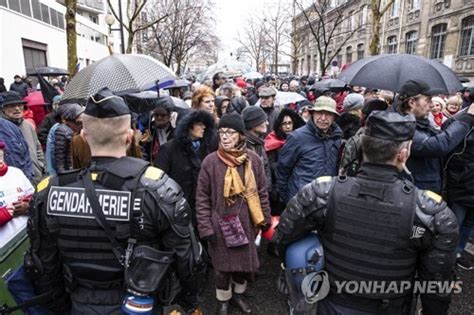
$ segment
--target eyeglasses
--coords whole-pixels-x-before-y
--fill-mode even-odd
[[[221,136],[221,137],[225,135],[226,137],[230,137],[237,133],[237,131],[225,130],[227,131],[218,131],[219,136]]]
[[[291,121],[287,122],[282,122],[281,125],[284,126],[289,126],[293,125],[293,122]]]

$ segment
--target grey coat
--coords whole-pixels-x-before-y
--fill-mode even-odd
[[[251,219],[247,203],[244,199],[239,198],[235,204],[229,207],[225,205],[223,193],[224,178],[227,167],[218,157],[216,151],[207,156],[202,163],[198,179],[196,194],[196,214],[197,218],[199,235],[202,238],[215,234],[217,241],[209,243],[208,251],[215,269],[224,272],[256,272],[259,267],[259,262],[256,247],[254,241],[256,236],[256,232]],[[223,216],[231,214],[235,214],[239,212],[240,207],[240,212],[239,217],[246,235],[249,240],[249,244],[243,246],[232,248],[227,248],[218,221],[218,216]],[[271,221],[265,175],[262,163],[259,157],[254,152],[247,150],[251,161],[263,212],[267,224]],[[237,168],[242,179],[243,177],[243,165]]]

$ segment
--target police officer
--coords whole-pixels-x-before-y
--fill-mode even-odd
[[[174,300],[191,313],[197,306],[195,279],[193,275],[201,262],[201,246],[195,239],[190,220],[190,210],[180,187],[159,169],[150,166],[142,160],[126,157],[126,149],[133,139],[130,110],[122,99],[105,88],[89,98],[84,114],[82,135],[90,146],[93,161],[88,169],[46,178],[39,184],[30,211],[31,215],[28,228],[31,246],[25,258],[25,266],[37,294],[50,293],[50,300],[44,305],[56,314],[124,314],[121,310],[122,302],[133,311],[157,314],[162,312],[160,304],[173,301],[177,290],[172,289],[181,287],[180,295]]]
[[[439,195],[429,191],[416,189],[410,182],[399,179],[399,175],[410,153],[411,140],[414,134],[416,121],[412,115],[403,116],[394,112],[376,111],[369,116],[362,142],[364,161],[356,177],[320,177],[304,187],[296,196],[291,199],[283,213],[274,239],[282,250],[282,256],[287,245],[304,237],[310,230],[317,230],[324,248],[325,268],[329,276],[330,290],[327,298],[319,302],[317,314],[409,314],[412,303],[416,276],[424,314],[447,314],[450,298],[449,290],[435,289],[425,295],[422,286],[431,281],[451,281],[458,236],[458,228],[456,217]],[[372,289],[362,286],[372,284]]]

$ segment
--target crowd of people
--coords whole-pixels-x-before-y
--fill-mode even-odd
[[[148,113],[132,114],[131,127],[135,131],[127,148],[127,156],[144,160],[163,171],[180,186],[191,210],[191,222],[202,243],[206,245],[214,271],[219,314],[229,314],[229,304],[234,304],[243,312],[250,313],[252,308],[245,295],[246,289],[260,266],[255,239],[259,233],[267,231],[271,226],[272,216],[279,216],[293,197],[314,179],[324,176],[356,176],[363,162],[362,141],[368,117],[375,111],[397,112],[402,115],[414,114],[416,125],[411,152],[401,175],[418,187],[446,196],[449,205],[456,215],[460,229],[460,240],[457,251],[457,266],[467,270],[473,270],[472,256],[464,250],[474,228],[474,191],[471,174],[474,169],[474,104],[474,87],[447,96],[421,81],[407,81],[396,96],[391,92],[364,87],[348,86],[342,89],[314,88],[315,79],[310,77],[266,78],[259,80],[246,80],[242,76],[228,77],[223,73],[216,73],[210,82],[191,82],[188,88],[177,89],[169,93],[183,99],[191,108],[184,110],[160,105]],[[5,224],[15,216],[25,214],[32,194],[32,185],[36,185],[45,177],[87,167],[93,158],[90,147],[84,136],[83,123],[85,108],[79,104],[62,102],[59,94],[47,108],[49,113],[36,128],[26,117],[28,109],[24,100],[29,87],[20,76],[15,76],[15,83],[0,95],[1,112],[0,125],[0,191],[9,191],[13,181],[4,179],[7,173],[22,183],[23,194],[14,200],[8,196],[0,200],[0,225]],[[305,99],[287,103],[278,102],[279,91],[296,93]],[[268,251],[273,255],[279,256],[278,250],[269,246]],[[231,226],[234,233],[227,233]]]

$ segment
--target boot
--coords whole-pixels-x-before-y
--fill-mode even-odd
[[[229,301],[218,301],[217,311],[216,314],[219,315],[228,315],[229,313]]]
[[[232,299],[231,298],[231,303],[236,306],[243,312],[248,314],[251,313],[251,309],[249,304],[243,294],[240,294],[234,293]]]

